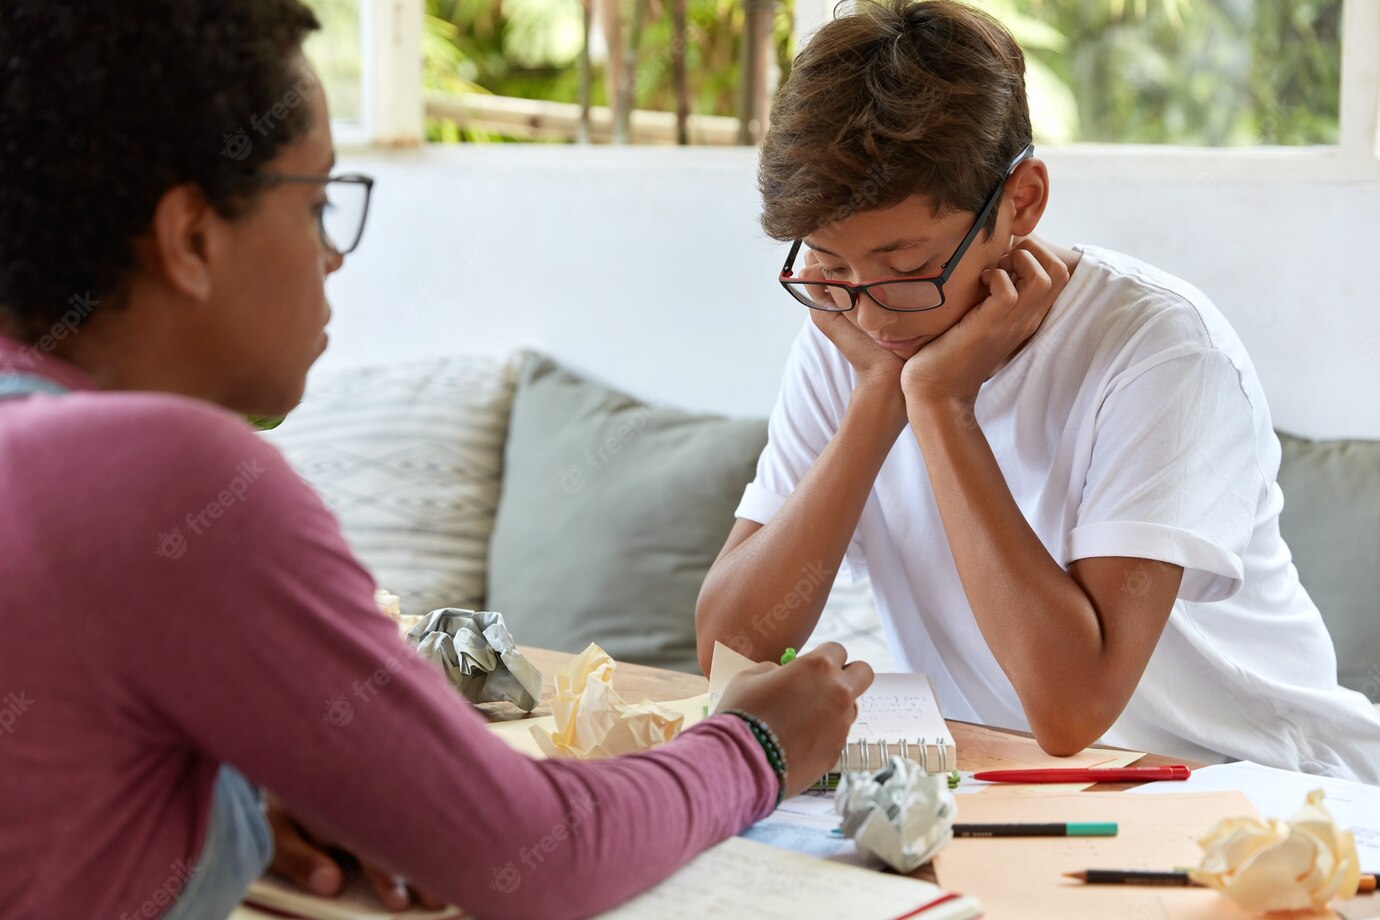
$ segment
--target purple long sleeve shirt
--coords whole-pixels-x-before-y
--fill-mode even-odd
[[[227,762],[277,795],[306,824],[481,917],[573,917],[591,915],[647,888],[698,853],[771,811],[777,780],[747,727],[734,717],[713,717],[657,751],[603,762],[533,761],[508,749],[433,668],[417,658],[373,607],[371,578],[350,553],[331,514],[277,453],[237,416],[206,404],[164,394],[98,391],[78,369],[0,336],[0,368],[44,376],[73,392],[0,401],[0,820],[0,917],[134,917],[149,900],[172,893],[201,850],[217,766]]]

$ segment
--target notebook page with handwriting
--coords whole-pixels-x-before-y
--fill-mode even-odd
[[[744,917],[766,920],[893,920],[904,917],[920,920],[966,920],[982,916],[982,905],[973,898],[950,894],[928,882],[822,860],[735,837],[707,850],[653,889],[600,916],[601,920],[733,920]]]

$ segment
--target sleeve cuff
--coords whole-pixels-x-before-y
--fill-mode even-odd
[[[1191,531],[1160,524],[1125,521],[1113,521],[1078,526],[1069,534],[1067,560],[1072,562],[1083,558],[1117,556],[1151,559],[1182,566],[1184,573],[1178,596],[1186,602],[1212,603],[1228,599],[1236,594],[1243,584],[1244,571],[1241,559],[1220,545]]]
[[[754,481],[748,484],[735,514],[736,518],[751,520],[761,524],[767,524],[788,499],[769,490]]]

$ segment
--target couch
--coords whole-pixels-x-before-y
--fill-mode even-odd
[[[700,583],[730,530],[735,507],[766,441],[766,420],[720,418],[649,405],[531,351],[505,359],[455,355],[402,366],[340,370],[313,380],[303,404],[277,429],[266,433],[340,518],[346,537],[382,586],[401,596],[404,612],[421,613],[443,605],[503,611],[518,642],[575,652],[595,640],[617,659],[695,672],[693,610]],[[1341,682],[1380,702],[1380,442],[1317,442],[1281,434],[1283,457],[1279,480],[1287,498],[1280,524],[1304,583],[1320,607],[1337,646]],[[809,646],[832,639],[881,670],[892,669],[867,584],[835,584]]]

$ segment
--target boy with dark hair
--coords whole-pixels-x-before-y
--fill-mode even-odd
[[[1046,751],[1067,755],[1097,740],[1205,761],[1244,757],[1279,767],[1380,781],[1380,720],[1363,696],[1337,686],[1334,647],[1278,533],[1280,448],[1258,378],[1237,334],[1200,290],[1133,258],[1091,246],[1063,248],[1034,236],[1050,195],[1049,170],[1034,156],[1021,50],[998,21],[953,0],[869,2],[823,27],[800,54],[774,109],[759,168],[766,231],[792,245],[780,282],[810,315],[791,352],[767,447],[737,513],[739,520],[703,587],[697,612],[702,663],[719,638],[766,660],[806,641],[825,601],[823,590],[788,617],[753,618],[778,604],[806,565],[871,577],[888,644],[902,668],[930,673],[948,717],[1030,729]]]

